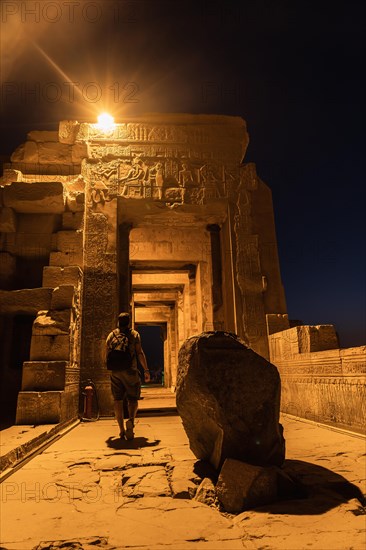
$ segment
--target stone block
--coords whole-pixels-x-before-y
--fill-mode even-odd
[[[171,464],[170,483],[173,498],[192,498],[195,494],[200,480],[199,476],[195,473],[194,468],[197,461],[195,460],[185,460]]]
[[[72,307],[75,290],[73,285],[61,285],[53,289],[51,303],[51,310],[63,310],[68,309]]]
[[[295,355],[315,352],[317,351],[334,350],[339,348],[339,344],[337,335],[333,325],[325,325],[311,326],[306,325],[302,326],[297,326],[274,334],[270,336],[270,343],[272,350],[271,352],[273,357],[276,357],[276,360],[283,359],[290,359]]]
[[[301,326],[297,327],[299,338],[299,353],[306,353],[329,350],[338,349],[339,345],[337,334],[333,325],[318,325],[316,326]]]
[[[0,290],[0,313],[21,314],[37,315],[38,311],[50,309],[53,290],[52,288],[42,288],[15,290],[10,291]]]
[[[71,147],[66,144],[58,142],[44,142],[39,144],[38,148],[39,152],[39,164],[47,163],[68,164],[72,163],[71,152]]]
[[[56,131],[43,131],[35,130],[33,131],[32,131],[27,134],[27,138],[29,141],[40,142],[57,142],[58,140],[58,132]]]
[[[39,155],[38,148],[37,144],[33,141],[27,141],[19,146],[14,152],[11,156],[11,162],[34,163],[38,163]]]
[[[68,208],[71,212],[83,212],[84,210],[85,199],[85,195],[82,191],[78,193],[68,194],[66,199],[66,203]]]
[[[35,234],[51,234],[57,231],[60,227],[62,218],[60,214],[48,214],[17,214],[18,224],[18,232],[24,233]]]
[[[50,252],[49,262],[50,266],[58,266],[63,267],[74,266],[78,266],[83,267],[83,251],[84,250],[80,249],[76,251],[66,252]]]
[[[83,159],[88,157],[88,147],[86,143],[76,143],[71,147],[72,153],[72,162],[75,163],[80,164]]]
[[[246,510],[274,502],[277,498],[277,468],[265,468],[244,463],[237,460],[230,459],[226,459],[221,470],[216,487],[216,493],[225,510],[230,513],[239,513]]]
[[[69,144],[74,144],[76,136],[78,132],[80,125],[77,121],[71,120],[64,120],[59,122],[59,139],[60,143]]]
[[[70,329],[71,315],[71,309],[67,309],[63,310],[59,310],[39,311],[38,315],[33,324],[32,333],[34,335],[50,335],[69,334]]]
[[[43,270],[43,286],[47,287],[51,287],[55,288],[62,285],[72,285],[75,287],[77,287],[81,278],[82,273],[80,268],[77,266],[62,267],[52,266],[45,266]]]
[[[57,250],[66,253],[73,254],[82,250],[83,246],[83,233],[80,231],[59,231],[57,234]]]
[[[4,205],[13,209],[17,212],[24,213],[37,213],[41,214],[50,213],[63,213],[65,209],[63,191],[63,186],[61,182],[34,182],[30,183],[16,182],[4,187],[3,196]]]
[[[282,427],[279,423],[280,391],[280,378],[276,367],[247,347],[236,335],[223,332],[208,332],[190,338],[184,342],[179,352],[176,403],[193,452],[197,458],[209,461],[217,469],[221,466],[226,458],[232,458],[260,465],[281,465],[285,455],[285,445]]]
[[[75,230],[82,229],[83,223],[83,211],[78,211],[80,212],[65,212],[62,217],[62,226],[64,230]]]
[[[204,478],[201,483],[197,489],[194,499],[199,502],[203,503],[209,506],[214,505],[216,497],[215,486],[210,478]]]
[[[22,384],[21,389],[23,391],[47,391],[65,390],[65,384],[66,366],[69,364],[65,361],[35,361],[31,362],[23,362]]]
[[[68,361],[70,353],[70,336],[65,334],[52,336],[44,335],[32,335],[31,343],[30,356],[30,361]]]
[[[0,177],[0,185],[4,185],[15,182],[22,181],[22,172],[18,170],[10,169],[4,169],[2,177]]]
[[[16,232],[17,228],[17,222],[16,215],[13,209],[8,207],[0,207],[0,232],[5,233],[12,233]]]
[[[36,425],[41,424],[49,424],[61,422],[62,410],[61,398],[63,393],[62,391],[55,391],[35,392],[21,391],[18,395],[16,419],[16,424],[21,425],[28,425],[32,424]]]

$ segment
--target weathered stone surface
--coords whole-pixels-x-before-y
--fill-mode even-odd
[[[65,212],[62,217],[62,223],[63,229],[68,230],[75,230],[82,229],[83,217],[83,212],[79,211],[81,212]]]
[[[173,498],[193,498],[196,492],[198,485],[201,480],[194,470],[194,467],[197,461],[195,460],[184,460],[179,462],[171,463],[170,482]]]
[[[2,207],[0,210],[0,232],[5,233],[11,233],[16,232],[16,228],[17,224],[16,215],[12,208]]]
[[[68,309],[72,307],[73,299],[75,290],[73,285],[60,285],[54,289],[52,294],[51,309],[54,310],[61,310]]]
[[[197,457],[211,462],[215,468],[219,468],[226,458],[232,458],[260,465],[281,465],[284,459],[285,449],[282,427],[279,423],[280,379],[276,367],[247,347],[233,334],[221,332],[209,332],[187,339],[180,350],[177,383],[177,407],[190,442],[190,447]]]
[[[75,143],[72,147],[72,162],[74,163],[78,163],[80,164],[83,159],[88,157],[88,148],[86,143]]]
[[[2,186],[3,185],[19,181],[22,181],[23,176],[21,171],[12,169],[5,169],[3,170],[3,174],[0,178],[0,182]],[[1,205],[1,200],[0,203]]]
[[[38,159],[39,157],[37,144],[33,141],[27,141],[19,146],[14,152],[11,156],[11,161],[13,162],[36,163],[38,163]]]
[[[61,391],[52,392],[25,392],[21,391],[18,395],[18,402],[17,409],[16,424],[26,424],[55,423],[59,422],[61,414]]]
[[[75,193],[70,193],[67,195],[66,202],[68,209],[72,212],[83,212],[84,210],[85,198],[85,194],[82,192],[73,192]]]
[[[83,265],[83,249],[79,247],[79,249],[66,252],[51,252],[49,262],[50,266],[57,266],[62,267],[75,266],[75,267]]]
[[[80,125],[77,121],[71,120],[64,120],[59,122],[59,139],[60,143],[73,144],[75,140]]]
[[[0,290],[0,313],[28,314],[35,315],[41,310],[50,309],[53,290],[52,288],[36,288],[34,289],[27,289],[8,291]]]
[[[69,364],[65,361],[35,361],[31,362],[23,362],[22,382],[21,391],[47,391],[65,390],[65,382],[66,366]]]
[[[77,416],[78,406],[78,396],[76,392],[53,391],[41,391],[37,392],[27,391],[21,391],[18,395],[17,411],[16,416],[16,424],[22,424],[26,425],[33,424],[49,424],[61,422],[67,419],[73,418]]]
[[[262,467],[250,465],[240,461],[231,459],[226,459],[221,470],[216,487],[216,493],[221,503],[226,511],[232,513],[238,513],[254,507],[267,504],[275,501],[277,497],[277,468],[273,467]]]
[[[216,497],[215,487],[211,479],[207,478],[204,478],[201,483],[197,489],[194,499],[199,502],[209,505],[214,505]]]
[[[157,465],[159,466],[145,466],[130,468],[122,473],[122,494],[127,497],[133,498],[150,497],[157,497],[170,496],[170,490],[166,474],[165,467]]]
[[[30,353],[30,361],[47,361],[52,360],[56,361],[69,360],[70,350],[70,338],[68,334],[66,335],[61,334],[61,335],[50,336],[46,335],[32,335]]]
[[[52,266],[45,266],[43,270],[43,286],[47,287],[51,287],[55,288],[62,285],[72,285],[75,287],[77,287],[79,283],[81,275],[81,269],[77,266],[62,267]]]
[[[315,334],[319,334],[318,327],[313,327],[316,330],[306,330],[313,328],[305,326],[292,328],[269,336],[271,360],[277,366],[281,376],[282,388],[281,411],[317,422],[333,424],[365,434],[366,372],[366,347],[362,346],[348,349],[332,349],[317,351],[304,351],[304,347],[309,350],[311,338],[298,339],[301,333],[313,337],[313,347],[316,343]],[[330,336],[331,340],[325,338],[316,344],[324,346],[335,342],[336,333],[328,329],[322,336]]]
[[[58,132],[56,131],[45,131],[33,130],[35,131],[31,131],[27,134],[27,138],[29,141],[42,142],[57,142],[58,140]]]
[[[83,235],[81,231],[59,231],[57,234],[57,247],[58,251],[66,253],[75,253],[80,251],[83,247]]]
[[[63,213],[65,209],[64,205],[63,186],[61,182],[35,182],[31,183],[15,182],[5,187],[3,191],[3,200],[5,206],[13,208],[16,212],[27,213],[38,213],[42,214],[49,213]]]
[[[41,311],[38,312],[38,315],[33,324],[32,334],[36,335],[50,335],[67,334],[69,333],[71,317],[71,309],[65,309],[60,311],[55,310]]]
[[[38,145],[39,157],[39,163],[52,163],[61,164],[66,163],[68,164],[72,162],[71,155],[71,149],[69,145],[57,142],[43,142]]]

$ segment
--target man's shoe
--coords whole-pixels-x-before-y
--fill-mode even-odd
[[[126,425],[126,430],[125,435],[127,440],[133,440],[134,438],[134,425],[132,421],[133,420],[127,420]]]
[[[119,435],[122,440],[124,439],[126,434],[125,431],[121,431]]]

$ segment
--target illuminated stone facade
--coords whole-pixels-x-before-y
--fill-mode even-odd
[[[284,293],[280,275],[270,189],[258,178],[254,164],[242,164],[248,142],[245,123],[241,118],[209,115],[158,114],[128,119],[105,132],[95,124],[61,121],[58,132],[30,131],[27,141],[14,152],[1,180],[0,323],[3,336],[1,344],[4,407],[16,409],[16,423],[58,422],[71,418],[80,410],[80,387],[90,377],[97,387],[101,414],[111,414],[112,406],[108,373],[105,368],[105,337],[115,325],[118,312],[130,309],[137,324],[161,325],[164,338],[164,378],[166,387],[175,388],[178,349],[187,337],[207,330],[224,330],[236,333],[261,356],[269,358],[268,335],[289,329]],[[23,343],[18,350],[19,337]]]

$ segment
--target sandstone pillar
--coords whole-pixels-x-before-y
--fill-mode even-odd
[[[112,167],[108,174],[108,187],[100,179],[100,173],[96,164],[86,164],[83,168],[87,178],[87,195],[88,199],[85,211],[84,236],[84,275],[81,362],[81,378],[82,382],[90,378],[96,384],[100,409],[104,414],[113,412],[112,397],[110,392],[109,375],[105,365],[105,340],[108,334],[116,325],[118,310],[118,277],[116,249],[117,219],[117,200],[115,192],[116,178],[116,171]]]
[[[131,302],[131,274],[129,254],[129,235],[133,225],[124,223],[119,225],[118,230],[118,244],[117,257],[119,281],[119,312],[130,312]]]
[[[213,320],[214,330],[223,330],[224,326],[223,305],[222,280],[222,264],[221,253],[220,230],[220,226],[217,224],[210,224],[206,227],[210,234],[211,252],[212,274],[212,286]]]

